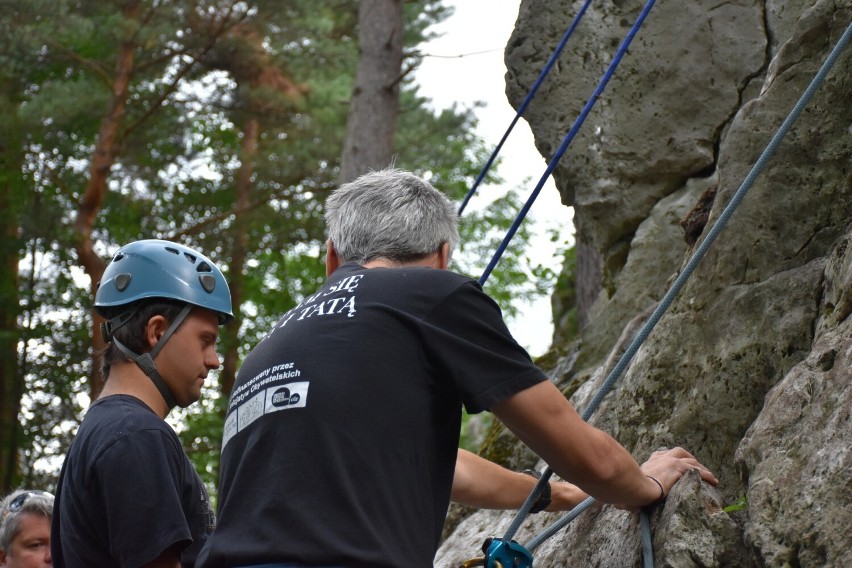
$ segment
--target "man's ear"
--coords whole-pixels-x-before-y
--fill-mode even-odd
[[[169,323],[167,319],[161,315],[156,315],[149,319],[145,329],[146,337],[146,341],[151,350],[158,343],[160,339],[165,333],[169,326]]]
[[[438,252],[438,261],[440,269],[447,269],[449,264],[450,258],[450,243],[443,243]]]
[[[334,247],[334,245],[330,238],[326,241],[327,249],[325,262],[326,266],[326,277],[330,276],[340,265],[340,260]]]

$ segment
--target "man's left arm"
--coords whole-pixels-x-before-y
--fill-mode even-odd
[[[537,484],[537,479],[527,474],[512,471],[468,451],[459,448],[451,495],[452,501],[464,505],[484,509],[519,509]],[[544,511],[568,511],[589,496],[574,485],[566,482],[550,482],[551,502]]]

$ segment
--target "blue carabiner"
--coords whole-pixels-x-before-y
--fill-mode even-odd
[[[513,540],[509,540],[493,538],[486,541],[484,548],[485,556],[485,568],[532,568],[533,560],[531,553],[521,545]]]

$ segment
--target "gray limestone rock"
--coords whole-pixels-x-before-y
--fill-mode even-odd
[[[722,480],[717,490],[702,483],[697,475],[687,475],[651,516],[657,567],[852,566],[852,135],[852,48],[848,48],[772,157],[701,262],[590,421],[626,446],[641,463],[657,446],[685,446]],[[553,378],[581,412],[740,186],[851,20],[852,0],[658,2],[554,176],[564,201],[573,205],[578,240],[601,257],[602,288],[578,337],[555,338],[554,352],[568,354],[549,365]],[[556,150],[642,6],[639,0],[621,0],[592,7],[525,116],[546,159]],[[638,515],[596,504],[535,550],[535,567],[580,566],[620,567],[642,565]],[[507,52],[507,96],[519,106],[581,3],[562,0],[524,0]],[[460,520],[437,554],[435,566],[455,566],[477,554],[485,537],[502,535],[513,514],[477,511]],[[527,519],[515,539],[524,544],[559,517],[542,513]],[[722,509],[745,496],[748,506],[733,513]]]
[[[836,308],[839,295],[849,295],[852,290],[852,231],[835,246],[824,274],[819,330],[808,357],[794,367],[767,395],[763,410],[749,428],[736,453],[736,457],[748,476],[749,517],[746,526],[747,541],[758,550],[766,566],[851,566],[852,562],[852,456],[849,449],[852,438],[852,322],[848,302],[839,315]]]

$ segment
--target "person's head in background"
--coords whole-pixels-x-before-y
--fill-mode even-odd
[[[54,496],[47,492],[32,490],[16,490],[4,498],[0,504],[0,567],[13,568],[43,568],[52,566],[50,549],[51,520],[53,512]]]

